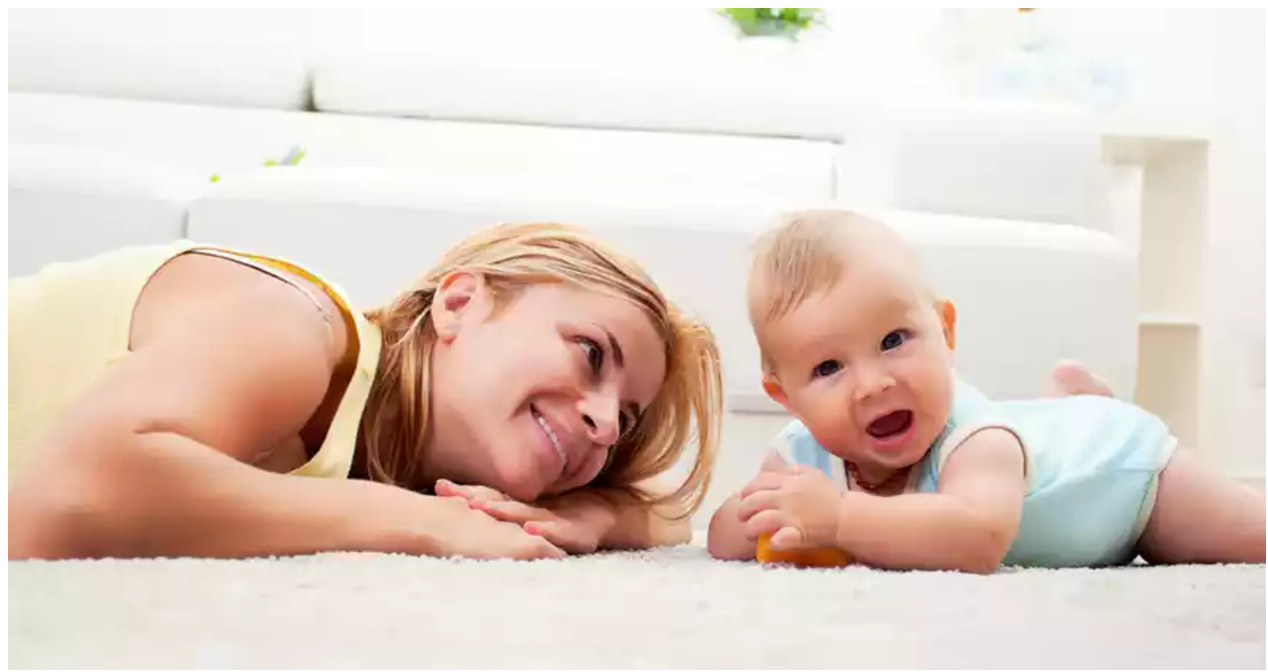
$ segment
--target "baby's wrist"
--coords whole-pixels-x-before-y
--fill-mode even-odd
[[[855,534],[860,524],[860,508],[865,505],[864,501],[868,496],[853,492],[842,492],[836,503],[835,512],[835,525],[832,545],[844,551],[849,552],[854,543]]]

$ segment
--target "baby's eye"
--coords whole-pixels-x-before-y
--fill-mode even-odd
[[[881,347],[882,351],[891,350],[900,346],[906,341],[909,336],[908,331],[899,329],[889,332],[882,340]]]
[[[820,363],[814,368],[813,373],[814,378],[828,377],[840,371],[842,367],[839,361],[833,360],[827,360]]]

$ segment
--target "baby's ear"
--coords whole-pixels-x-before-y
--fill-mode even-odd
[[[784,390],[776,377],[769,373],[764,373],[762,383],[763,388],[767,395],[786,409],[788,408],[788,401]]]
[[[945,299],[940,299],[935,305],[941,321],[945,340],[949,349],[954,351],[956,341],[955,334],[957,314],[955,306],[952,301]]]

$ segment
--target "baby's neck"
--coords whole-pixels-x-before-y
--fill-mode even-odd
[[[852,463],[845,460],[847,476],[852,488],[856,486],[865,491],[884,496],[899,494],[904,491],[911,471],[910,466],[897,469]]]

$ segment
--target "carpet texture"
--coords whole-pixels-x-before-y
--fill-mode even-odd
[[[898,573],[862,569],[798,570],[711,561],[699,545],[639,553],[621,553],[537,563],[481,562],[357,554],[246,561],[173,560],[9,563],[9,663],[11,667],[316,668],[484,667],[615,668],[859,668],[926,667],[949,668],[1265,668],[1265,568],[1261,566],[1127,568],[1114,570],[1008,571],[987,577],[942,573]]]

